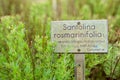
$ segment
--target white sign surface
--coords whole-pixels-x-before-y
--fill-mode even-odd
[[[74,21],[52,21],[51,24],[51,38],[52,42],[56,43],[55,50],[55,52],[64,53],[62,52],[78,53],[107,53],[108,51],[108,25],[107,20],[76,20]]]

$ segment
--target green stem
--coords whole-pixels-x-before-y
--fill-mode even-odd
[[[33,80],[35,80],[35,57],[34,59],[35,55],[33,51],[33,47],[31,47],[31,58],[32,66],[32,70]]]
[[[117,66],[120,59],[119,55],[117,58],[117,60],[115,66],[112,73],[112,79],[114,74],[114,73]]]

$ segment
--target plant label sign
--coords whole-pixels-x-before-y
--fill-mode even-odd
[[[55,43],[56,44],[55,48],[55,52],[61,53],[65,52],[76,53],[107,53],[108,51],[108,25],[107,20],[74,20],[72,21],[52,21],[51,24],[51,41]]]

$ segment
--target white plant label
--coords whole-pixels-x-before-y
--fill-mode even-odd
[[[75,53],[107,53],[108,51],[108,24],[107,20],[74,20],[72,21],[52,21],[51,24],[51,41],[55,43],[56,43],[55,50],[55,52],[62,53],[66,52]]]

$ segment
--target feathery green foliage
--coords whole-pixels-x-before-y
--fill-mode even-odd
[[[57,4],[58,6],[55,12],[53,8],[52,0],[50,0],[43,4],[41,3],[30,3],[30,1],[26,0],[27,1],[19,0],[0,0],[0,80],[74,80],[74,58],[73,60],[74,55],[72,54],[68,54],[67,52],[64,54],[60,54],[54,53],[54,50],[55,44],[50,41],[50,37],[51,33],[50,31],[51,23],[52,20],[63,20],[96,19],[108,19],[109,33],[109,45],[108,50],[109,48],[108,54],[86,54],[85,59],[86,57],[86,68],[85,70],[86,80],[113,80],[111,79],[119,80],[120,78],[120,24],[120,0],[83,0],[65,0],[67,1],[61,0],[57,0]]]

